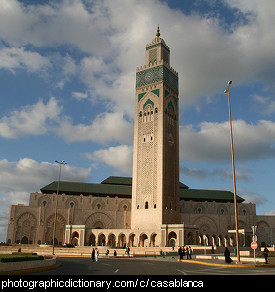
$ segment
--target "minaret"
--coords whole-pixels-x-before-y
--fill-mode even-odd
[[[178,73],[170,67],[170,49],[162,38],[160,38],[160,31],[158,26],[156,36],[150,44],[146,45],[146,65],[137,69],[136,74],[136,85],[135,108],[133,164],[132,205],[132,216],[131,221],[132,229],[137,228],[159,228],[163,224],[170,224],[179,223],[179,125],[178,120],[179,116],[178,85]]]

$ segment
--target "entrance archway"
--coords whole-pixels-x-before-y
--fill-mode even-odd
[[[168,246],[173,247],[175,247],[176,243],[177,236],[175,232],[173,231],[169,233],[168,236]]]
[[[114,234],[112,232],[110,235],[109,233],[108,240],[108,245],[111,247],[115,247],[116,245],[116,238]]]
[[[135,236],[136,236],[133,232],[131,235],[130,233],[129,240],[129,246],[132,247],[134,246],[134,244]]]
[[[118,239],[118,243],[119,247],[126,247],[126,238],[125,234],[121,233],[120,235],[119,233]]]
[[[156,233],[152,233],[150,237],[150,246],[153,247],[155,246],[155,242],[157,234]]]
[[[73,232],[72,236],[71,241],[73,245],[78,246],[79,239],[79,235],[78,232],[74,231],[76,232]]]
[[[101,233],[98,237],[98,245],[101,246],[105,246],[106,239],[104,234]]]
[[[22,236],[21,243],[22,244],[28,244],[28,239],[25,235],[23,238]]]
[[[95,246],[96,244],[96,238],[94,234],[92,233],[89,238],[89,240],[88,245],[91,246]]]
[[[169,246],[173,248],[174,249],[176,245],[176,241],[175,238],[171,238],[169,241]]]
[[[146,241],[148,240],[148,236],[144,233],[143,232],[140,236],[140,247],[144,247],[148,244],[146,244],[147,242]]]

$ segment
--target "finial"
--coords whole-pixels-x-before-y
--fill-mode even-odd
[[[160,35],[159,25],[158,24],[156,36],[159,37]]]

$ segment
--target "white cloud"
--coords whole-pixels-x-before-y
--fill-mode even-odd
[[[6,242],[7,229],[8,223],[8,212],[4,211],[0,211],[0,242]],[[2,203],[1,200],[0,198],[0,203]]]
[[[27,135],[43,135],[51,131],[68,142],[91,141],[103,144],[112,141],[129,144],[133,142],[133,126],[132,122],[126,120],[122,111],[106,112],[98,114],[90,124],[78,124],[74,125],[72,119],[65,115],[61,115],[63,107],[59,103],[53,96],[46,104],[41,99],[35,104],[22,107],[20,110],[16,110],[5,116],[0,119],[0,137],[9,138],[18,138]],[[76,98],[85,98],[87,95],[79,92],[74,92],[73,95]]]
[[[40,47],[54,47],[69,45],[89,55],[82,59],[77,69],[73,60],[68,62],[64,72],[79,70],[80,80],[86,85],[91,97],[106,100],[116,108],[122,110],[129,116],[133,116],[133,100],[135,84],[135,68],[144,64],[145,44],[150,42],[154,36],[156,25],[161,18],[161,36],[171,48],[171,64],[179,73],[182,104],[193,105],[200,99],[222,92],[229,78],[233,80],[235,85],[239,85],[252,79],[261,82],[270,87],[273,85],[275,51],[273,47],[275,36],[274,26],[275,16],[275,8],[272,0],[254,1],[247,0],[225,1],[228,6],[236,9],[247,21],[235,22],[229,27],[225,27],[218,15],[200,16],[196,14],[184,15],[181,11],[170,9],[165,2],[154,0],[115,0],[107,0],[91,2],[78,0],[51,2],[41,5],[25,5],[14,0],[2,0],[0,5],[0,36],[11,46],[25,46],[29,44],[39,50]],[[65,82],[60,82],[59,87],[63,86]]]
[[[10,192],[6,192],[3,196],[0,196],[0,204],[3,209],[3,207],[7,207],[7,209],[10,205],[14,205],[21,204],[28,205],[30,193],[22,191],[23,192],[17,191],[12,191]]]
[[[41,99],[35,105],[29,105],[24,107],[20,110],[13,111],[9,116],[5,116],[0,119],[0,136],[7,138],[17,138],[26,135],[41,135],[46,133],[48,126],[47,121],[56,121],[62,109],[62,108],[58,103],[56,99],[52,97],[45,105]]]
[[[15,0],[2,0],[0,4],[0,37],[5,38],[6,42],[12,45],[21,45],[30,44],[37,47],[50,46],[56,47],[65,44],[70,44],[86,52],[95,53],[102,53],[108,49],[108,41],[106,38],[106,30],[108,30],[108,15],[100,3],[91,3],[85,6],[83,2],[78,0],[51,2],[48,4],[25,5]]]
[[[0,160],[0,194],[6,194],[10,197],[10,201],[16,201],[16,194],[21,193],[24,197],[26,193],[33,191],[39,191],[39,189],[50,182],[58,179],[59,166],[55,163],[39,162],[29,158],[23,158],[18,161],[14,162],[10,162],[6,159]],[[89,168],[87,169],[69,166],[70,165],[66,165],[62,167],[62,180],[77,181],[85,181],[89,178],[91,169]],[[17,200],[18,203],[18,197]]]
[[[189,125],[180,127],[180,158],[185,160],[196,161],[223,161],[231,159],[229,122],[217,123],[204,122],[195,127]],[[233,121],[233,132],[235,157],[239,160],[247,160],[271,157],[275,157],[275,123],[271,121],[260,120],[255,124],[250,124],[242,120]]]
[[[275,35],[274,28],[274,6],[270,1],[266,1],[264,5],[252,5],[250,12],[254,15],[253,19],[248,12],[239,8],[241,13],[247,18],[246,22],[236,23],[228,30],[221,26],[217,18],[212,17],[201,17],[197,15],[185,15],[178,10],[172,10],[166,5],[159,1],[128,1],[126,6],[124,1],[106,1],[101,2],[104,9],[98,11],[103,17],[108,13],[110,26],[114,29],[112,36],[106,33],[106,37],[110,42],[112,51],[116,53],[109,58],[91,56],[99,61],[95,66],[96,70],[89,69],[89,74],[83,75],[83,81],[100,97],[108,100],[123,109],[130,117],[133,113],[133,99],[129,99],[129,93],[133,97],[134,81],[134,68],[144,64],[144,54],[139,53],[145,50],[145,44],[150,42],[154,36],[155,27],[161,17],[161,36],[171,48],[171,64],[179,73],[180,83],[180,95],[182,99],[182,104],[189,105],[195,104],[199,99],[211,96],[218,92],[222,93],[229,77],[234,80],[234,85],[239,85],[251,79],[265,83],[272,87],[272,76],[274,76],[274,66],[275,52],[270,44],[274,43]],[[87,65],[82,70],[86,73]],[[119,17],[123,11],[124,17]],[[98,81],[97,76],[103,77]],[[266,14],[268,20],[263,19]]]
[[[102,162],[110,166],[111,166],[120,172],[128,174],[132,173],[132,168],[133,150],[132,146],[126,145],[121,145],[114,147],[110,147],[106,149],[102,149],[95,151],[91,154],[90,153],[86,153],[86,157],[93,161],[100,162]]]
[[[252,191],[249,191],[242,188],[238,188],[238,194],[239,192],[244,199],[245,199],[245,203],[253,203],[257,205],[258,206],[264,204],[268,201],[267,197],[263,195],[261,195]]]
[[[71,80],[71,78],[75,76],[76,75],[78,71],[78,67],[75,60],[68,54],[64,55],[66,56],[62,56],[59,54],[55,54],[49,57],[54,65],[55,72],[55,76],[54,77],[58,76],[60,79],[57,85],[58,88],[63,89],[64,85]]]
[[[105,113],[98,114],[97,116],[90,125],[86,125],[82,124],[73,125],[71,120],[69,118],[61,120],[60,127],[56,129],[56,133],[64,139],[69,142],[86,141],[93,141],[99,143],[105,143],[115,141],[122,143],[131,143],[133,135],[133,125],[129,122],[125,120],[122,112]]]
[[[212,123],[204,122],[195,127],[189,125],[180,127],[180,159],[184,161],[192,161],[197,162],[201,161],[218,162],[231,161],[230,139],[229,122],[217,123]],[[255,124],[249,124],[242,120],[233,121],[233,129],[235,158],[239,161],[245,161],[262,158],[275,157],[275,123],[262,120]],[[121,168],[125,172],[130,170],[126,167],[132,164],[132,154],[128,155],[132,146],[123,146],[112,147],[95,151],[90,157],[93,161],[103,162],[114,167]],[[180,171],[189,176],[200,178],[219,177],[225,180],[232,179],[232,172],[216,168],[212,170],[194,169],[182,167]],[[249,181],[251,178],[250,170],[244,167],[240,166],[236,171],[237,180]],[[127,153],[121,160],[120,153],[124,152]],[[120,158],[122,163],[117,163]]]
[[[72,92],[73,99],[74,98],[78,100],[81,100],[89,98],[88,97],[88,93],[78,92]]]
[[[184,167],[180,167],[180,173],[185,176],[195,178],[202,180],[201,179],[217,178],[223,180],[232,180],[232,170],[227,170],[219,168],[216,168],[212,170],[204,169],[200,169]],[[236,178],[237,180],[250,181],[251,179],[250,172],[246,167],[245,169],[241,168],[237,170],[236,171]]]
[[[252,97],[255,101],[256,103],[256,111],[261,113],[261,114],[269,116],[275,113],[275,102],[274,98],[270,97],[265,97],[257,94],[253,94]]]
[[[275,215],[275,210],[272,210],[267,212],[263,215],[273,215],[271,216]]]
[[[38,53],[37,52],[27,51],[23,48],[18,48],[14,47],[10,48],[5,47],[7,48],[1,48],[0,51],[0,69],[6,69],[12,72],[13,73],[15,73],[17,69],[23,69],[29,72],[36,72],[45,70],[52,65],[48,59],[48,58],[42,56]]]
[[[0,160],[0,234],[0,241],[5,241],[6,239],[8,220],[8,209],[11,204],[15,205],[22,204],[28,205],[30,192],[38,191],[44,186],[58,179],[59,167],[56,163],[38,162],[29,158],[24,158],[12,163],[6,159]],[[87,181],[90,175],[91,168],[86,169],[66,165],[62,167],[61,180],[78,181]]]
[[[116,60],[106,63],[102,57],[103,56],[98,57],[92,56],[83,58],[80,63],[79,68],[79,75],[80,79],[88,88],[92,100],[102,101],[107,102],[109,107],[117,111],[122,111],[129,116],[128,117],[132,118],[134,112],[135,80],[135,65],[130,65],[128,61],[127,53],[125,53],[123,62],[121,62],[118,66]],[[122,63],[128,63],[128,69],[125,71],[121,70]]]

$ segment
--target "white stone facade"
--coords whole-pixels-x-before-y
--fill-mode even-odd
[[[160,246],[171,245],[174,240],[175,245],[194,244],[224,246],[235,246],[235,235],[227,231],[235,228],[234,217],[234,204],[230,202],[225,203],[213,202],[180,201],[180,224],[164,224],[158,229],[147,228],[131,229],[131,199],[88,196],[72,196],[63,194],[59,196],[57,218],[56,243],[63,244],[72,242],[81,245],[109,245],[113,247],[122,247],[126,244],[130,246]],[[55,201],[56,195],[51,194],[31,193],[29,206],[17,205],[10,206],[9,222],[7,238],[8,243],[26,243],[43,244],[52,242],[53,228],[53,221],[55,209]],[[256,204],[239,203],[238,207],[239,219],[239,228],[245,231],[245,235],[240,234],[240,246],[249,246],[252,239],[251,226],[256,224],[257,228],[258,243],[264,242],[269,245],[275,243],[275,216],[256,215]],[[203,241],[203,235],[206,235],[206,242]]]

